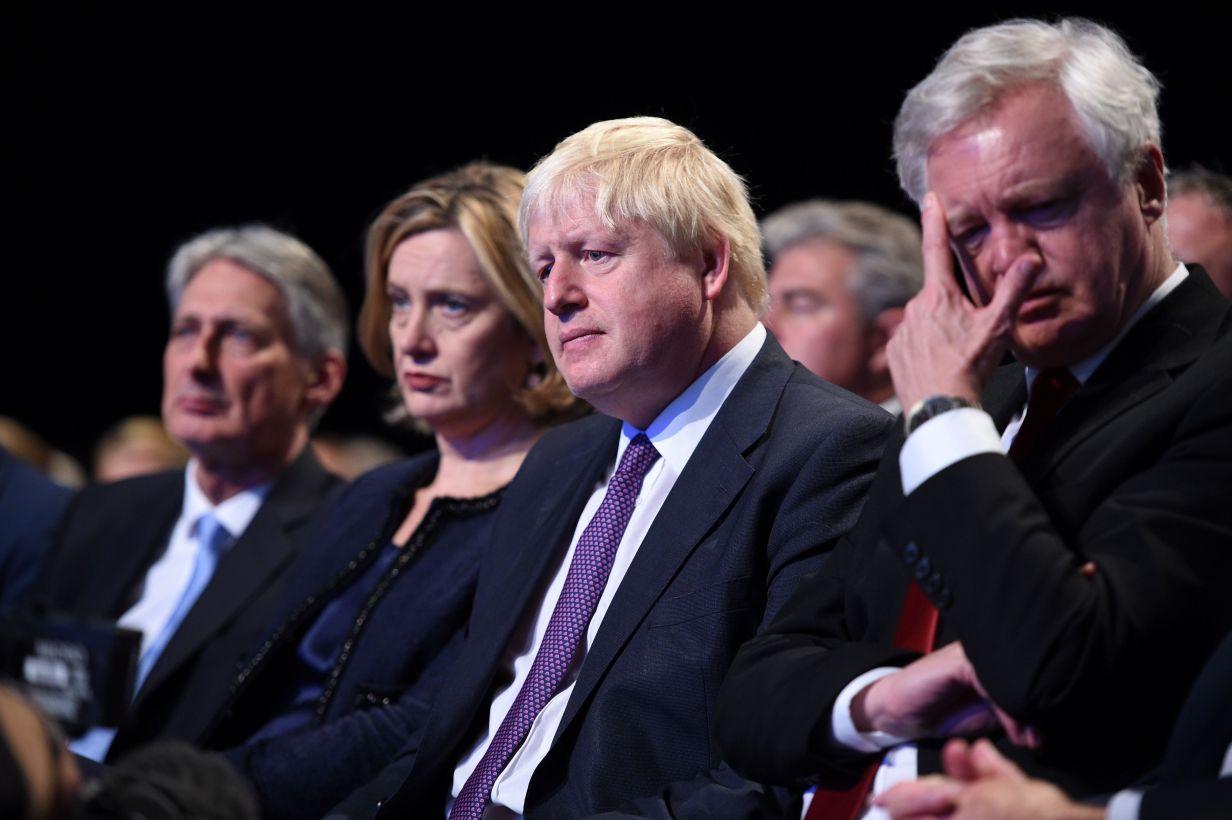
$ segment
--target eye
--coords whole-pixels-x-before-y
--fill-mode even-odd
[[[389,300],[392,313],[396,313],[401,312],[409,308],[410,304],[409,296],[401,289],[391,288],[387,290],[387,296]]]
[[[545,284],[550,275],[552,268],[552,264],[546,264],[538,269],[536,276],[541,284]]]
[[[818,294],[810,291],[794,290],[782,293],[776,298],[777,306],[784,313],[794,316],[807,316],[818,312],[827,305],[826,300]]]
[[[1029,224],[1039,227],[1052,227],[1065,221],[1072,212],[1072,200],[1065,198],[1060,198],[1043,201],[1025,208],[1022,213],[1022,219]]]
[[[611,254],[605,251],[595,250],[584,250],[582,254],[583,260],[588,262],[595,263],[603,262],[609,258]]]
[[[442,294],[435,299],[436,305],[442,314],[448,317],[459,317],[464,315],[470,310],[471,306],[470,301],[454,294]]]
[[[966,227],[953,234],[954,241],[961,247],[969,252],[975,251],[980,245],[987,234],[987,225],[979,224]]]

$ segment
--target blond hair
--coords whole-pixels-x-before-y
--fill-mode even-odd
[[[768,296],[758,228],[743,179],[688,130],[662,118],[640,117],[598,122],[565,139],[529,173],[519,212],[519,226],[525,243],[530,220],[544,210],[558,211],[580,195],[592,196],[596,215],[608,228],[622,222],[641,220],[665,236],[681,257],[710,246],[716,237],[726,237],[730,246],[729,273],[746,303],[759,315],[765,310]]]

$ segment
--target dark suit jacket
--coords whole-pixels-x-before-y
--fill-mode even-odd
[[[903,498],[896,446],[887,450],[861,521],[819,574],[805,582],[768,631],[742,648],[719,700],[719,740],[730,761],[747,775],[787,783],[821,774],[824,781],[845,782],[867,759],[833,747],[828,726],[834,699],[845,685],[868,668],[906,663],[913,657],[889,646],[910,577],[915,576],[942,613],[940,642],[960,640],[992,699],[1016,718],[1041,729],[1041,753],[1010,752],[1025,767],[1080,794],[1119,789],[1157,761],[1185,693],[1211,649],[1232,624],[1232,401],[1232,309],[1201,270],[1191,266],[1190,277],[1133,328],[1059,414],[1032,457],[1019,466],[999,454],[982,454],[955,463]],[[1014,365],[997,374],[983,402],[999,428],[1025,403],[1023,371]],[[1093,581],[1082,577],[1077,567],[1089,559],[1099,567]],[[926,743],[920,768],[937,767]]]
[[[1219,778],[1220,769],[1232,743],[1232,632],[1213,655],[1190,691],[1171,734],[1164,759],[1154,778],[1154,784],[1146,790],[1140,810],[1142,820],[1225,818],[1232,815],[1232,777]]]
[[[72,491],[56,484],[0,446],[0,614],[24,601],[28,589],[35,583],[41,568],[52,552],[55,526],[72,496]]]
[[[219,561],[215,573],[149,673],[111,747],[107,760],[113,761],[138,745],[158,739],[193,739],[216,712],[228,692],[237,664],[242,664],[263,640],[289,566],[312,528],[312,519],[340,485],[338,479],[323,471],[307,447],[274,484],[249,526]],[[76,497],[63,518],[56,553],[42,577],[38,595],[52,610],[116,620],[139,598],[146,572],[164,551],[183,502],[184,472],[175,471],[87,488]],[[215,663],[201,664],[202,650],[209,646]]]
[[[713,421],[661,509],[615,595],[582,667],[551,750],[534,774],[527,797],[528,817],[577,818],[644,798],[651,804],[676,798],[668,784],[698,778],[696,800],[712,794],[725,803],[721,813],[747,815],[748,802],[782,800],[724,770],[712,737],[713,698],[736,648],[779,609],[802,574],[817,567],[828,549],[854,522],[892,419],[879,409],[816,378],[790,361],[770,337]],[[531,452],[502,502],[489,553],[482,568],[467,642],[431,713],[421,744],[337,810],[345,815],[372,816],[378,800],[389,799],[381,816],[441,817],[454,769],[486,721],[507,645],[527,611],[540,605],[545,584],[557,570],[587,499],[613,461],[621,423],[598,415],[549,432]],[[664,807],[647,804],[642,810],[662,813]]]
[[[387,568],[375,586],[367,589],[361,606],[317,703],[310,726],[245,743],[288,706],[304,681],[299,654],[302,640],[327,605],[364,578],[408,513],[416,489],[432,481],[439,457],[433,452],[371,471],[355,480],[343,493],[296,562],[284,594],[285,614],[272,620],[270,633],[248,665],[234,675],[231,697],[206,733],[195,741],[208,748],[229,749],[227,756],[255,786],[264,817],[316,817],[385,767],[425,722],[430,706],[460,648],[473,600],[481,554],[489,539],[501,492],[470,499],[435,498],[419,528],[401,552],[407,563]],[[205,662],[213,661],[213,649],[206,649]]]

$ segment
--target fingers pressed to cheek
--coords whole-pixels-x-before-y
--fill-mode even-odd
[[[948,233],[943,209],[936,195],[930,192],[924,199],[921,221],[922,235],[922,251],[924,262],[925,284],[946,289],[956,288],[956,283],[953,278],[953,266]]]

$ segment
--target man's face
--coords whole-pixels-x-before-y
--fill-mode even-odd
[[[310,366],[295,353],[288,309],[279,290],[264,278],[227,259],[216,259],[203,266],[190,280],[176,309],[164,357],[163,419],[169,433],[202,459],[241,467],[283,458],[298,433],[306,431],[309,409],[305,397],[312,375]]]
[[[849,280],[855,260],[854,254],[843,245],[819,237],[791,246],[778,255],[770,272],[769,287],[772,305],[765,322],[791,357],[822,378],[857,393],[866,391],[868,359],[871,353],[868,336],[858,303],[849,288]]]
[[[681,260],[666,238],[646,223],[636,221],[608,228],[598,219],[589,199],[579,199],[561,212],[536,215],[529,224],[528,249],[531,265],[544,286],[545,328],[551,351],[571,390],[600,410],[642,428],[695,379],[709,331],[700,252],[697,260]]]
[[[1019,260],[1033,261],[1040,269],[1020,308],[1012,336],[1012,347],[1019,361],[1041,368],[1078,362],[1112,340],[1145,296],[1148,257],[1147,230],[1155,218],[1143,209],[1142,188],[1136,183],[1117,185],[1087,141],[1065,96],[1055,86],[1035,85],[1008,94],[990,108],[937,140],[931,147],[927,168],[929,186],[940,198],[954,247],[974,299],[981,304],[989,303],[1001,277]]]
[[[1190,194],[1169,199],[1166,212],[1168,237],[1177,259],[1202,265],[1225,296],[1232,298],[1232,215],[1211,205],[1204,195]]]

